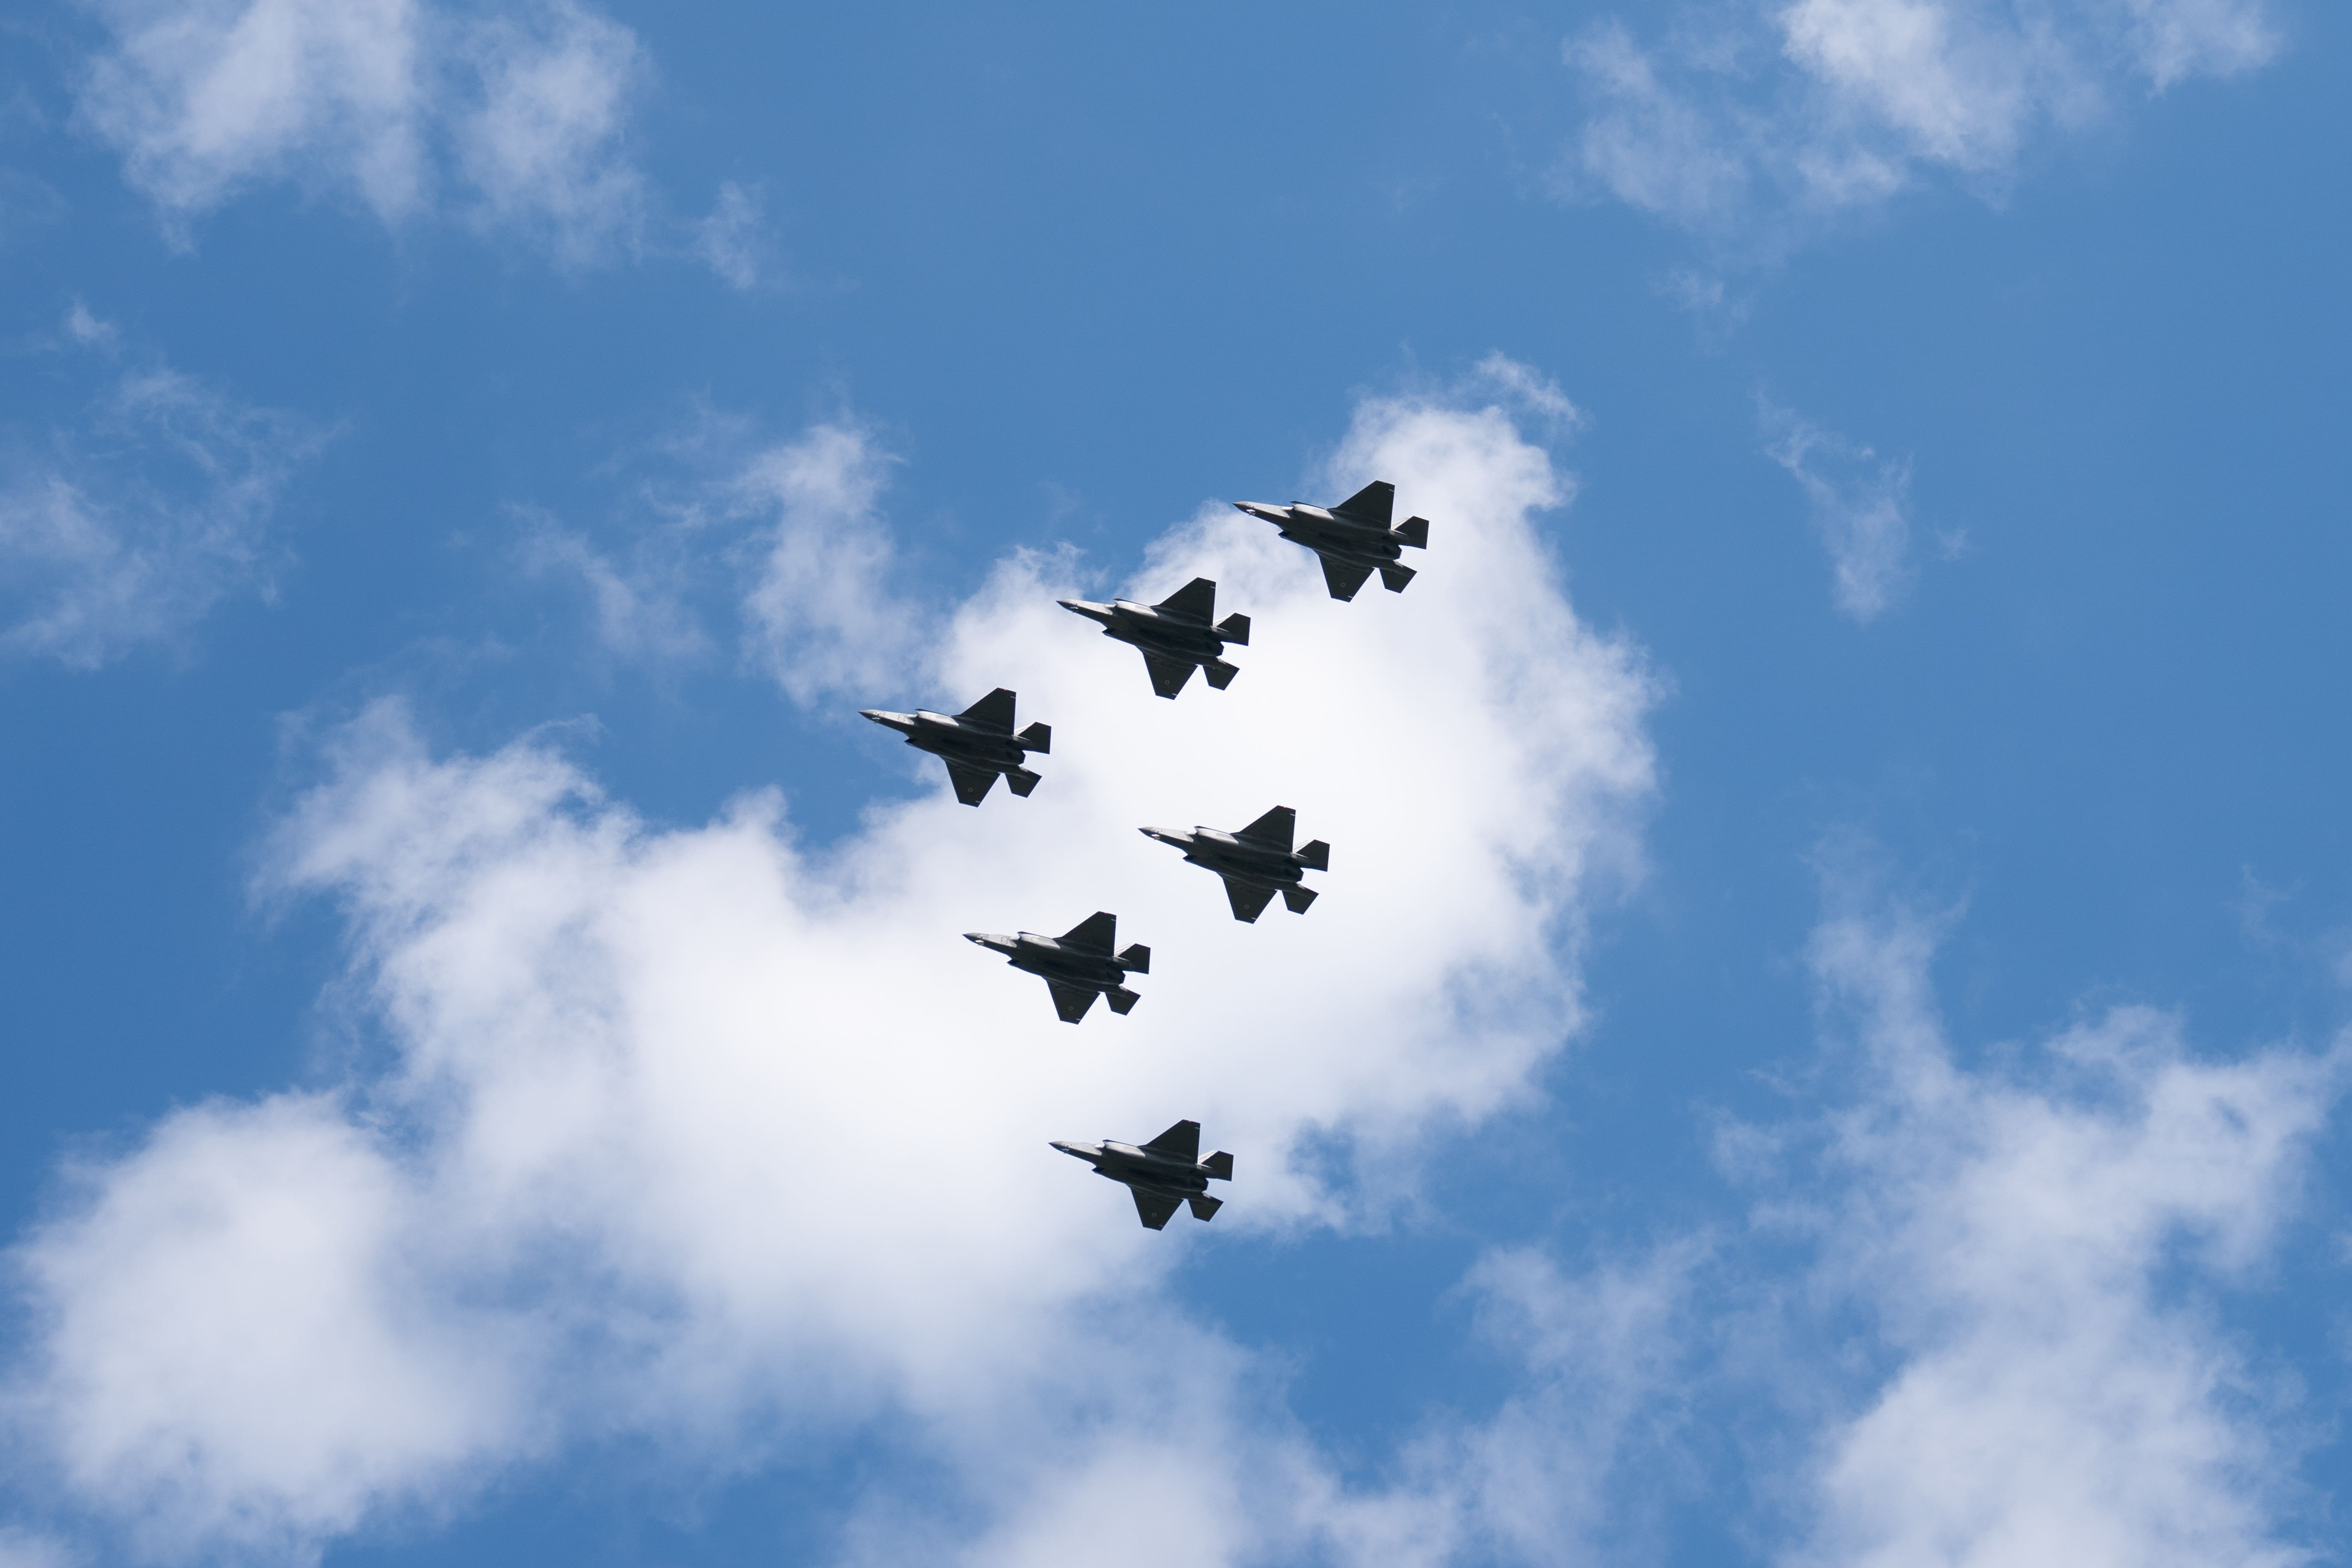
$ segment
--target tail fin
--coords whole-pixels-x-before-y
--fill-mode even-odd
[[[1230,1152],[1219,1151],[1202,1163],[1202,1168],[1208,1176],[1213,1179],[1228,1181],[1232,1180],[1234,1157]]]
[[[1208,682],[1213,689],[1222,690],[1228,687],[1238,671],[1238,667],[1223,660],[1212,660],[1201,667]]]
[[[1050,754],[1051,738],[1051,727],[1044,722],[1033,722],[1014,737],[1024,751],[1044,754]]]
[[[1245,647],[1249,644],[1251,623],[1249,616],[1236,612],[1229,616],[1216,625],[1215,629],[1219,637],[1230,644]]]
[[[1223,1200],[1204,1194],[1193,1194],[1187,1199],[1194,1219],[1204,1222],[1210,1220],[1222,1205]]]
[[[1008,770],[1004,775],[1009,788],[1015,796],[1027,797],[1040,781],[1040,775],[1026,769]]]
[[[1425,518],[1415,516],[1408,519],[1394,531],[1401,544],[1410,547],[1426,549],[1429,523]]]
[[[1401,593],[1416,574],[1415,570],[1394,564],[1383,564],[1379,568],[1384,586],[1391,592]]]
[[[1139,994],[1123,987],[1115,987],[1103,994],[1114,1014],[1123,1016],[1129,1013],[1139,998]]]
[[[1282,895],[1286,905],[1291,912],[1303,914],[1318,896],[1318,890],[1297,886],[1289,886],[1282,889]]]
[[[1313,840],[1297,851],[1297,858],[1304,867],[1320,871],[1328,871],[1329,847],[1326,841]]]
[[[1118,954],[1116,960],[1122,968],[1132,973],[1150,973],[1150,950],[1146,944],[1135,943]]]

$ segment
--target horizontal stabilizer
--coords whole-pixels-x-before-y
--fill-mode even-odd
[[[1233,1176],[1234,1157],[1230,1152],[1220,1151],[1209,1156],[1207,1160],[1201,1163],[1202,1168],[1211,1179],[1231,1181]]]
[[[1201,1129],[1197,1121],[1187,1119],[1179,1121],[1141,1146],[1144,1152],[1192,1165],[1198,1161],[1198,1146]]]
[[[1040,775],[1024,769],[1009,770],[1005,775],[1008,786],[1016,796],[1027,797],[1040,780]]]
[[[1328,870],[1329,846],[1324,841],[1315,839],[1297,851],[1297,858],[1302,865],[1308,868],[1323,871]]]
[[[1130,1012],[1139,999],[1139,994],[1124,987],[1114,987],[1104,994],[1110,1007],[1115,1014],[1124,1016]]]
[[[1384,531],[1390,527],[1395,494],[1393,483],[1386,481],[1373,481],[1346,500],[1329,509],[1334,515],[1347,518],[1350,521],[1377,527]]]
[[[1135,943],[1118,954],[1116,961],[1124,970],[1138,973],[1150,973],[1150,950],[1146,944]]]
[[[1417,574],[1413,569],[1396,564],[1383,564],[1379,568],[1384,586],[1391,592],[1401,593]]]
[[[1414,516],[1397,527],[1395,532],[1399,542],[1404,546],[1426,549],[1429,523],[1425,518]]]
[[[1221,690],[1228,687],[1238,671],[1237,667],[1223,660],[1210,660],[1202,667],[1206,679],[1213,688]]]
[[[1214,628],[1223,641],[1237,646],[1249,646],[1251,624],[1248,615],[1235,612],[1218,623]]]
[[[1116,932],[1116,916],[1110,912],[1098,910],[1061,936],[1058,941],[1066,946],[1108,955],[1111,952]]]
[[[1370,566],[1322,555],[1320,563],[1330,597],[1343,602],[1350,601],[1370,575]]]
[[[1143,656],[1156,695],[1173,700],[1188,682],[1195,668],[1192,662],[1146,651]]]
[[[1016,694],[1012,689],[998,688],[961,712],[959,718],[990,729],[1010,731],[1014,718]]]
[[[1223,1200],[1204,1194],[1194,1194],[1186,1199],[1195,1220],[1209,1221],[1221,1206]]]
[[[1295,831],[1295,810],[1284,805],[1276,805],[1237,832],[1235,837],[1278,848],[1286,853],[1291,850]]]
[[[997,777],[993,771],[975,767],[949,760],[946,764],[957,797],[961,804],[977,807],[988,795]]]
[[[1049,980],[1048,984],[1059,1017],[1066,1023],[1076,1024],[1081,1021],[1089,1010],[1097,995],[1093,990]]]
[[[1175,1196],[1158,1194],[1149,1194],[1139,1188],[1130,1188],[1139,1219],[1145,1227],[1156,1230],[1162,1229],[1180,1205],[1180,1199]]]
[[[1196,578],[1153,607],[1206,623],[1213,616],[1216,584],[1213,579]]]
[[[1318,895],[1318,890],[1298,886],[1288,886],[1281,889],[1284,900],[1291,912],[1303,914]]]
[[[1234,919],[1245,923],[1254,923],[1271,900],[1275,889],[1263,884],[1248,883],[1228,878],[1223,881]]]
[[[1049,754],[1051,746],[1051,727],[1044,722],[1034,722],[1019,732],[1015,738],[1024,751],[1043,754]]]

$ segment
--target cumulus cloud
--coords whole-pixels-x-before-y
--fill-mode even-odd
[[[1865,1092],[1825,1124],[1817,1161],[1765,1215],[1778,1228],[1817,1239],[1824,1361],[1881,1369],[1822,1433],[1809,1477],[1810,1526],[1786,1562],[1826,1564],[2294,1564],[2310,1556],[2287,1532],[2297,1447],[2281,1385],[2215,1318],[2215,1293],[2249,1283],[2301,1198],[2307,1159],[2343,1091],[2352,1053],[2272,1049],[2227,1059],[2193,1055],[2173,1015],[2122,1005],[2065,1029],[2028,1058],[1969,1071],[1958,1064],[1933,1009],[1929,966],[1938,936],[1937,921],[1849,889],[1810,946],[1823,1007]]]
[[[585,264],[633,247],[644,216],[644,183],[625,150],[627,104],[647,68],[633,32],[573,0],[530,0],[477,14],[406,0],[93,0],[110,43],[90,61],[78,93],[82,122],[123,154],[127,177],[159,206],[172,233],[184,239],[193,220],[250,187],[287,180],[313,192],[351,191],[386,223],[398,223],[449,204],[484,227],[520,234],[545,246],[561,263]]]
[[[1034,797],[961,808],[939,780],[835,846],[803,845],[776,791],[750,792],[707,826],[655,828],[540,739],[484,756],[436,755],[391,705],[354,723],[274,840],[268,888],[333,900],[346,922],[355,985],[395,1065],[344,1092],[186,1112],[80,1185],[16,1255],[42,1325],[10,1397],[72,1499],[196,1549],[253,1552],[316,1541],[400,1500],[452,1496],[551,1444],[625,1433],[761,1454],[887,1418],[949,1463],[984,1528],[959,1531],[950,1557],[1024,1564],[1112,1520],[1156,1519],[1213,1563],[1297,1512],[1315,1467],[1252,1394],[1243,1355],[1167,1304],[1159,1284],[1172,1260],[1227,1232],[1359,1224],[1350,1150],[1408,1154],[1430,1133],[1516,1103],[1581,1022],[1579,956],[1593,902],[1633,875],[1652,768],[1639,659],[1579,623],[1531,519],[1564,498],[1564,479],[1497,407],[1402,398],[1363,405],[1326,479],[1340,490],[1386,476],[1434,523],[1431,563],[1404,596],[1338,605],[1304,552],[1213,507],[1160,539],[1130,591],[1154,598],[1201,573],[1256,625],[1233,689],[1156,700],[1138,658],[1052,603],[1077,587],[1069,555],[1009,559],[927,647],[916,699],[955,706],[1000,683],[1055,728],[1055,754]],[[1333,880],[1311,914],[1236,925],[1218,888],[1135,832],[1143,822],[1240,824],[1279,801],[1335,846]],[[1056,1135],[1145,1135],[1186,1114],[1240,1158],[1240,1181],[1214,1231],[1140,1232],[1120,1195],[1045,1146]],[[1061,929],[1101,907],[1156,956],[1135,1014],[1056,1024],[1042,985],[958,940],[963,930]],[[755,476],[790,552],[802,517],[864,516],[877,474],[839,434],[797,445]],[[825,538],[758,579],[778,635],[811,659],[859,623],[825,616],[824,570],[855,599],[881,561]],[[949,1504],[935,1497],[864,1518],[879,1562]],[[380,1434],[346,1414],[384,1379],[406,1391]],[[235,1318],[245,1326],[200,1354],[189,1326]],[[168,1292],[178,1321],[137,1307]]]
[[[1645,47],[1615,20],[1601,23],[1565,46],[1588,114],[1567,159],[1570,189],[1604,194],[1728,244],[1769,248],[1787,243],[1813,222],[1881,200],[1937,174],[1995,192],[2038,136],[2081,128],[2112,114],[2117,102],[2200,77],[2233,78],[2263,66],[2280,47],[2262,0],[2068,0],[2024,8],[2001,0],[1800,0],[1760,8],[1738,1],[1695,11],[1668,37]]]
[[[1766,453],[1795,479],[1806,496],[1812,529],[1831,559],[1835,603],[1843,614],[1867,625],[1897,603],[1912,580],[1908,460],[1881,460],[1874,452],[1766,403],[1761,416],[1770,442]]]
[[[230,595],[252,591],[268,596],[280,552],[271,536],[280,494],[294,473],[320,448],[321,435],[291,415],[248,405],[194,377],[157,365],[121,374],[78,425],[40,433],[15,432],[0,462],[0,650],[56,659],[73,668],[97,668],[141,645],[176,638]],[[115,330],[76,305],[68,333],[85,347],[110,348]]]

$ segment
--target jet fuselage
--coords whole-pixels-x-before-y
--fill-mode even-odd
[[[1227,643],[1212,624],[1196,618],[1176,615],[1156,606],[1118,600],[1106,605],[1079,600],[1057,601],[1065,607],[1101,625],[1108,637],[1150,650],[1160,652],[1198,664],[1221,658]]]
[[[1002,771],[1023,766],[1028,750],[1013,734],[961,721],[958,717],[920,710],[909,714],[879,710],[862,710],[862,716],[903,734],[908,744],[935,755],[953,758]]]
[[[1122,985],[1128,970],[1112,955],[1069,947],[1053,938],[1024,931],[1010,937],[995,933],[966,932],[967,940],[1007,956],[1010,965],[1047,979],[1100,992]]]
[[[1051,1145],[1061,1152],[1089,1162],[1098,1175],[1129,1185],[1184,1198],[1208,1191],[1209,1174],[1202,1165],[1162,1158],[1135,1146],[1110,1141],[1096,1142],[1055,1140]]]
[[[1199,826],[1189,833],[1148,827],[1139,830],[1153,839],[1182,849],[1186,861],[1210,869],[1223,877],[1276,888],[1303,883],[1303,861],[1294,854],[1248,841],[1221,830]]]
[[[1363,523],[1336,515],[1325,509],[1301,504],[1280,506],[1266,503],[1235,502],[1237,510],[1276,525],[1283,537],[1321,553],[1375,566],[1400,561],[1402,542],[1388,526]]]

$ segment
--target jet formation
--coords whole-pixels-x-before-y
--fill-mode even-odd
[[[1200,1124],[1185,1119],[1140,1147],[1107,1140],[1097,1142],[1054,1140],[1050,1146],[1066,1154],[1090,1163],[1096,1173],[1129,1186],[1140,1223],[1147,1228],[1161,1230],[1181,1205],[1189,1205],[1195,1220],[1207,1222],[1222,1205],[1222,1200],[1206,1194],[1209,1180],[1231,1181],[1234,1157],[1222,1150],[1202,1160],[1199,1158]]]
[[[1235,833],[1197,826],[1191,833],[1147,826],[1139,830],[1147,837],[1182,850],[1187,862],[1213,871],[1223,879],[1234,919],[1253,924],[1278,891],[1291,912],[1303,914],[1318,894],[1302,885],[1304,869],[1328,870],[1329,845],[1316,839],[1294,853],[1295,812],[1279,805]]]
[[[1251,618],[1238,612],[1215,619],[1216,583],[1197,577],[1157,605],[1068,599],[1057,602],[1141,652],[1155,694],[1173,700],[1199,668],[1212,689],[1225,689],[1239,670],[1223,658],[1228,646],[1249,646]],[[1426,549],[1429,522],[1417,515],[1392,528],[1394,485],[1376,480],[1332,508],[1235,501],[1239,510],[1276,525],[1282,536],[1316,552],[1331,598],[1349,602],[1376,570],[1391,592],[1402,592],[1417,573],[1401,563],[1403,549]],[[1026,759],[1051,753],[1051,727],[1038,721],[1015,731],[1015,692],[1000,687],[957,715],[866,710],[862,716],[904,735],[907,744],[942,759],[959,802],[977,808],[1003,776],[1013,796],[1027,797],[1040,781]],[[1279,805],[1241,829],[1142,827],[1139,831],[1221,878],[1235,921],[1254,924],[1277,893],[1293,913],[1304,914],[1318,895],[1303,881],[1306,871],[1328,872],[1330,846],[1318,839],[1295,849],[1296,813]],[[967,940],[1006,956],[1009,965],[1045,980],[1059,1019],[1076,1025],[1101,995],[1115,1014],[1127,1015],[1140,998],[1124,984],[1129,974],[1150,973],[1150,949],[1139,942],[1116,952],[1117,917],[1099,910],[1059,937],[967,931]],[[1209,1181],[1231,1181],[1234,1156],[1223,1151],[1199,1158],[1200,1124],[1187,1119],[1142,1145],[1055,1140],[1051,1147],[1088,1163],[1097,1173],[1129,1186],[1143,1226],[1160,1230],[1181,1205],[1206,1222],[1222,1205],[1206,1192]]]

